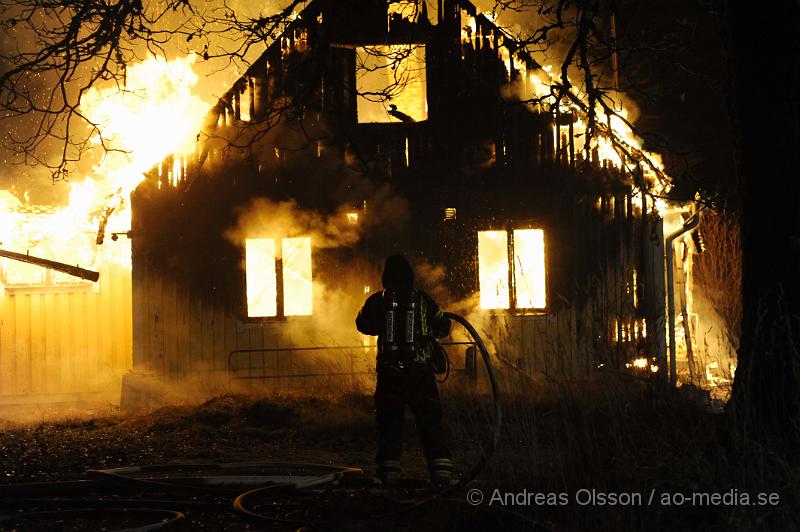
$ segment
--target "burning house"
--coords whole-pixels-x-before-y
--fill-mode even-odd
[[[0,403],[61,401],[67,398],[116,400],[115,394],[121,374],[129,369],[132,340],[130,325],[131,315],[130,264],[124,259],[130,248],[126,239],[121,239],[113,249],[96,247],[97,220],[85,219],[86,199],[92,197],[94,191],[84,186],[73,187],[71,208],[61,209],[49,206],[27,204],[8,191],[0,191],[0,297]]]
[[[128,68],[126,91],[111,87],[88,90],[81,100],[82,111],[97,124],[103,123],[102,139],[96,133],[91,140],[95,145],[113,143],[116,149],[103,153],[85,173],[77,171],[70,181],[59,183],[69,201],[38,204],[24,187],[0,190],[0,404],[47,403],[90,399],[117,402],[121,375],[131,370],[132,336],[132,305],[129,195],[150,168],[169,153],[182,148],[185,136],[193,139],[206,113],[206,105],[190,92],[196,77],[191,70],[192,58],[169,62],[153,58]],[[168,120],[173,127],[153,131],[154,120]],[[3,177],[5,185],[15,178]]]
[[[338,387],[372,376],[375,342],[358,334],[352,322],[366,295],[380,289],[380,269],[386,255],[402,251],[415,266],[419,283],[446,309],[465,315],[476,325],[502,364],[534,377],[583,378],[598,370],[634,371],[676,381],[675,372],[712,383],[731,376],[730,361],[711,361],[710,352],[726,342],[695,313],[689,213],[662,200],[669,185],[658,156],[645,151],[621,117],[599,113],[590,139],[586,98],[565,89],[507,32],[468,1],[313,0],[288,20],[266,49],[213,105],[197,96],[193,56],[168,61],[153,57],[126,69],[126,88],[91,89],[80,102],[84,113],[100,128],[104,143],[116,140],[121,146],[104,154],[85,181],[70,183],[70,205],[62,207],[35,206],[6,191],[0,195],[0,288],[0,396],[10,397],[117,390],[123,373],[133,394],[154,381],[180,383],[206,395],[237,381],[273,391],[313,385]],[[457,332],[449,349],[455,366],[470,366],[471,357]],[[74,276],[96,270],[99,283]]]
[[[570,93],[555,107],[544,106],[539,98],[550,94],[547,72],[508,34],[466,0],[442,0],[434,10],[428,2],[372,0],[345,2],[314,0],[305,7],[212,109],[193,147],[170,155],[148,174],[132,195],[133,315],[133,373],[203,383],[251,376],[269,388],[369,373],[375,355],[365,339],[358,336],[352,321],[366,294],[379,289],[379,269],[387,253],[406,253],[420,272],[421,282],[449,309],[467,314],[479,324],[502,361],[531,375],[585,376],[599,367],[622,369],[634,362],[648,371],[665,366],[664,224],[653,194],[665,184],[658,166],[636,144],[615,133],[612,120],[597,127],[601,134],[586,143],[586,105]]]

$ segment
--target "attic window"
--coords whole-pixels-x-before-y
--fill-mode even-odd
[[[245,245],[247,312],[249,318],[312,315],[311,239],[308,237],[277,239],[247,239]]]
[[[388,4],[388,12],[390,19],[390,21],[393,16],[410,21],[415,21],[419,15],[420,9],[417,0],[394,0]]]
[[[540,229],[514,229],[516,230],[478,231],[479,284],[480,290],[480,306],[485,309],[542,310],[546,308],[546,290],[544,232]]]
[[[356,48],[357,115],[359,123],[385,123],[416,122],[428,120],[427,98],[425,48],[424,44],[404,44],[400,45],[380,45]]]

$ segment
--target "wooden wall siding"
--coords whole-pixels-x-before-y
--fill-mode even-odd
[[[592,214],[597,208],[593,201],[585,203],[577,218],[574,245],[584,247],[583,253],[574,254],[591,272],[580,284],[572,295],[562,299],[552,289],[548,295],[552,309],[544,315],[497,315],[486,318],[485,329],[497,352],[505,361],[528,374],[538,373],[553,377],[564,376],[585,376],[596,367],[621,368],[637,356],[662,357],[664,350],[663,318],[664,296],[663,271],[647,272],[641,260],[646,256],[648,266],[663,260],[661,223],[646,224],[634,209],[630,194],[603,197],[599,208],[600,218]],[[642,318],[647,318],[648,338],[633,335]],[[634,293],[633,270],[637,270],[638,294]]]
[[[599,211],[593,200],[583,203],[577,217],[571,242],[562,245],[581,249],[571,255],[576,264],[557,263],[567,272],[550,271],[553,277],[569,275],[568,282],[557,283],[547,296],[551,309],[544,315],[480,314],[479,322],[499,355],[511,364],[528,374],[583,377],[602,364],[608,368],[621,368],[641,352],[654,356],[659,348],[647,346],[651,339],[627,338],[622,329],[633,331],[634,325],[649,314],[646,308],[663,306],[663,281],[646,283],[641,262],[644,250],[656,261],[661,248],[658,232],[653,233],[638,213],[633,213],[629,196],[621,193],[613,200],[605,196]],[[311,320],[301,336],[297,332],[297,319],[287,321],[245,322],[211,290],[192,289],[175,274],[165,274],[142,255],[136,262],[134,270],[134,303],[137,310],[137,332],[134,347],[134,369],[186,382],[197,382],[212,387],[227,382],[227,355],[232,351],[242,349],[267,349],[337,344],[317,333]],[[282,377],[289,374],[350,371],[350,359],[326,353],[284,353],[267,352],[235,358],[233,368],[237,375],[266,374]],[[363,353],[353,361],[358,371],[368,371],[373,367],[374,355]],[[262,390],[285,390],[288,380],[260,381]],[[635,308],[632,278],[634,268],[639,272],[639,306]],[[661,345],[664,336],[658,334],[658,324],[647,321],[648,332]],[[360,341],[354,332],[351,340],[344,329],[344,341],[337,335],[338,345],[357,345]],[[315,304],[315,320],[327,312]],[[572,277],[570,267],[584,271]]]
[[[538,373],[548,376],[587,376],[592,359],[592,352],[580,348],[576,325],[576,313],[574,308],[565,308],[542,315],[496,315],[490,317],[486,331],[499,358],[516,368],[530,375]]]
[[[121,374],[131,369],[132,334],[131,270],[109,265],[101,270],[97,290],[88,287],[71,290],[65,287],[57,289],[6,290],[0,302],[0,396],[85,393],[90,392],[118,393]]]
[[[283,321],[245,322],[218,300],[193,292],[187,284],[171,275],[166,275],[151,266],[147,260],[139,260],[135,265],[134,303],[139,313],[133,351],[133,367],[135,372],[152,373],[176,381],[195,384],[206,393],[228,383],[228,354],[235,350],[248,349],[270,349],[335,345],[361,345],[353,323],[351,337],[347,331],[333,342],[322,333],[316,337],[312,320],[299,328],[297,324],[314,318],[300,317]],[[322,352],[278,352],[270,351],[238,355],[232,359],[233,375],[243,377],[261,375],[286,376],[292,374],[334,372],[367,372],[374,360],[374,352],[357,349],[353,353],[340,351]],[[263,391],[285,391],[293,385],[286,378],[258,381],[258,388]],[[315,304],[315,317],[324,312]],[[294,381],[300,383],[316,380],[308,378]],[[315,381],[327,382],[324,378]]]

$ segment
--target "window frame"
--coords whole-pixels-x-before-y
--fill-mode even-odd
[[[548,248],[547,227],[542,223],[534,221],[525,221],[521,222],[507,223],[501,225],[488,225],[475,230],[475,239],[477,286],[477,293],[480,298],[480,253],[478,245],[478,234],[487,231],[502,231],[506,233],[508,276],[508,298],[509,304],[508,308],[481,308],[482,312],[498,315],[531,316],[544,315],[551,312],[551,294],[550,255]],[[516,267],[514,259],[514,231],[521,230],[541,230],[542,234],[544,254],[544,273],[545,307],[518,307],[516,291]]]
[[[398,47],[407,46],[413,50],[422,49],[424,56],[424,78],[421,82],[425,92],[424,98],[425,118],[412,122],[417,124],[426,123],[430,120],[430,89],[428,80],[429,66],[428,48],[429,42],[424,40],[419,40],[410,42],[395,41],[375,43],[363,43],[346,47],[352,47],[354,59],[352,73],[354,98],[353,103],[353,113],[355,120],[355,125],[364,127],[371,126],[407,126],[408,124],[398,119],[374,122],[361,120],[359,116],[359,100],[363,99],[370,103],[383,105],[386,110],[390,103],[390,99],[375,101],[370,100],[360,94],[358,89],[359,61],[359,49],[365,49],[381,47]],[[405,86],[400,92],[405,91]]]
[[[311,241],[311,236],[297,236],[266,237],[256,236],[246,238],[242,250],[242,291],[243,297],[242,310],[243,322],[254,324],[277,322],[284,322],[288,320],[306,320],[314,317],[313,301],[314,297],[314,271],[314,260],[313,245],[309,245],[311,268],[311,288],[312,310],[310,314],[300,315],[285,315],[285,309],[283,241],[292,238],[307,238]],[[280,244],[280,258],[275,257],[276,305],[276,314],[272,316],[250,316],[248,307],[247,286],[246,241],[251,239],[262,239],[275,241],[277,250]]]

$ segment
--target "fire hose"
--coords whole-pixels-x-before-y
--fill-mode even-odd
[[[169,491],[231,494],[240,494],[242,490],[229,487],[233,485],[240,486],[252,485],[282,487],[290,486],[295,489],[302,489],[327,483],[340,478],[345,474],[361,474],[360,469],[334,465],[278,462],[255,462],[251,463],[175,464],[124,467],[100,470],[90,470],[86,473],[91,477],[115,482],[119,485],[146,486],[156,489],[165,489]],[[271,469],[282,472],[291,471],[290,475],[276,473]],[[310,470],[315,470],[318,474],[308,474]]]
[[[494,403],[494,423],[491,435],[480,457],[465,475],[457,482],[437,492],[430,497],[405,507],[400,510],[386,514],[369,516],[369,520],[390,518],[427,505],[459,489],[477,477],[491,457],[499,442],[502,423],[502,406],[499,386],[489,352],[478,332],[463,316],[450,312],[445,312],[444,316],[462,325],[470,335],[481,353],[486,368]],[[247,506],[247,501],[255,496],[267,494],[283,487],[278,485],[257,488],[241,494],[234,501],[234,508],[238,511],[255,518],[276,522],[289,523],[293,521],[271,517],[260,513]],[[311,523],[303,521],[308,524],[327,524],[321,521]]]
[[[487,463],[499,443],[502,423],[502,406],[499,386],[489,352],[484,343],[481,337],[475,329],[466,319],[459,315],[451,312],[445,312],[444,316],[452,320],[457,322],[465,328],[475,342],[482,356],[489,380],[494,402],[494,422],[491,437],[486,448],[479,459],[469,472],[454,486],[449,491],[459,488],[475,478]]]
[[[0,515],[0,529],[21,530],[29,529],[42,530],[50,527],[53,522],[62,523],[78,519],[85,519],[81,529],[86,529],[86,519],[100,530],[111,530],[97,522],[99,512],[99,508],[83,508],[67,509],[61,508],[57,510],[28,512],[8,515]],[[118,520],[130,520],[138,517],[139,522],[143,520],[147,523],[132,527],[126,525],[124,529],[116,529],[116,532],[148,532],[176,526],[182,523],[185,519],[185,515],[181,512],[163,509],[127,507],[123,508],[103,508],[103,517],[112,518]]]
[[[0,485],[0,530],[7,526],[18,529],[32,523],[42,524],[49,519],[65,521],[81,519],[84,527],[112,530],[107,524],[101,527],[99,523],[104,519],[121,520],[135,518],[143,519],[152,518],[152,522],[134,527],[126,526],[116,532],[144,532],[179,525],[188,510],[224,512],[231,509],[231,498],[242,491],[231,486],[268,485],[276,487],[281,493],[303,490],[328,484],[341,478],[346,474],[360,474],[361,470],[349,467],[325,464],[274,462],[251,463],[164,464],[133,466],[87,471],[92,480],[30,483],[17,485]],[[187,495],[187,499],[152,498],[155,493],[161,494],[167,493]],[[118,497],[143,492],[152,495],[144,498]],[[4,512],[3,508],[13,508],[12,513]],[[77,499],[74,495],[89,495]]]

